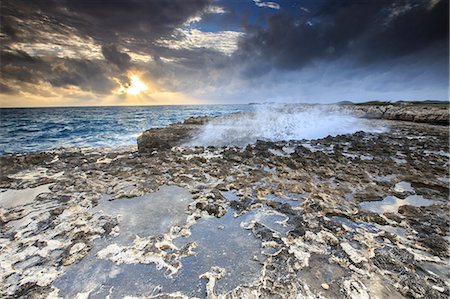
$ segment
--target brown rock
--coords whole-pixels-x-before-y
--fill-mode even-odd
[[[160,128],[153,128],[146,131],[137,138],[137,143],[139,152],[144,153],[150,153],[156,150],[166,150],[172,148],[172,147],[181,145],[189,140],[210,118],[205,116],[201,117],[192,117],[181,123],[172,124],[166,127]]]
[[[449,125],[449,107],[446,105],[400,105],[396,106],[392,105],[349,105],[344,108],[352,111],[359,116],[364,118],[396,120],[443,125]]]

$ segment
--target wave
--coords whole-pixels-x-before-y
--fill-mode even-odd
[[[265,105],[256,107],[255,112],[247,113],[241,113],[216,119],[207,124],[187,145],[190,146],[243,146],[254,143],[258,140],[277,141],[283,141],[309,139],[317,139],[325,137],[329,135],[334,136],[344,134],[350,134],[359,131],[363,131],[373,133],[379,133],[387,130],[385,126],[376,125],[372,122],[357,117],[346,111],[334,106],[294,105]]]

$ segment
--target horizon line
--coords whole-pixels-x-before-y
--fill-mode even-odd
[[[201,104],[197,103],[187,104],[159,104],[151,105],[153,104],[141,105],[79,105],[57,106],[12,106],[0,107],[0,109],[30,109],[53,108],[88,108],[111,107],[154,107],[177,106],[216,106],[239,105],[253,105],[276,104],[294,104],[317,105],[333,105],[347,102],[353,104],[360,104],[376,102],[385,103],[404,103],[417,102],[426,104],[427,103],[450,103],[450,99],[445,100],[399,100],[395,101],[387,100],[371,100],[359,102],[356,101],[344,100],[328,103],[324,103],[316,102],[312,103],[300,102],[280,102],[272,101],[258,102],[236,103],[209,103]]]

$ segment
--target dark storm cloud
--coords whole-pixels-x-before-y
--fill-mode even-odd
[[[413,7],[404,13],[400,12],[399,16],[395,17],[373,35],[367,43],[367,45],[364,49],[364,57],[368,59],[380,59],[396,57],[411,54],[428,47],[433,46],[437,43],[444,43],[448,44],[449,32],[449,2],[445,0],[441,1],[432,7],[426,2]]]
[[[100,64],[88,60],[68,59],[58,59],[53,65],[52,70],[52,74],[48,74],[49,76],[48,80],[53,86],[58,87],[76,86],[81,87],[85,90],[101,94],[107,94],[114,88],[118,87],[117,83],[111,80],[108,76],[108,69]]]
[[[111,73],[107,66],[100,63],[87,60],[63,58],[51,57],[44,59],[37,57],[33,57],[22,51],[12,51],[10,52],[4,52],[0,53],[0,58],[1,62],[0,69],[1,77],[2,81],[11,82],[16,84],[20,82],[38,84],[41,82],[47,82],[56,87],[62,87],[77,86],[84,90],[102,94],[106,94],[116,87],[117,83],[110,79]],[[10,87],[6,89],[10,94],[14,91]],[[6,83],[1,83],[6,87]]]
[[[85,90],[104,94],[118,86],[112,77],[126,83],[124,72],[132,66],[131,57],[121,50],[125,44],[129,50],[153,56],[159,48],[153,44],[157,39],[169,35],[189,18],[195,16],[209,5],[210,0],[119,0],[109,1],[39,0],[33,1],[7,0],[1,2],[1,67],[3,84],[8,80],[29,83],[48,82],[56,87],[73,85]],[[95,57],[51,57],[52,45],[63,46],[73,49],[74,45],[71,41],[74,37],[78,38],[76,47],[83,48],[83,40],[92,41],[90,45],[85,44],[85,52],[94,54],[93,49],[89,48],[96,44],[101,47],[101,53],[107,63]],[[46,46],[49,53],[42,57],[31,47],[27,53],[14,47],[20,43],[30,45],[37,43]]]
[[[67,22],[81,31],[100,40],[104,40],[108,41],[116,38],[152,40],[171,33],[174,29],[178,27],[190,17],[195,15],[209,4],[209,0],[138,0],[130,1],[126,0],[104,1],[89,1],[68,0],[64,1],[55,1],[55,8],[52,13],[57,17]]]
[[[17,35],[16,30],[13,25],[14,21],[8,16],[2,16],[2,18],[0,24],[0,32],[10,39],[15,39]]]
[[[5,26],[11,33],[15,32],[14,27],[21,27],[16,21],[39,20],[40,24],[52,24],[70,26],[77,29],[81,33],[91,37],[106,44],[120,39],[139,40],[152,40],[169,34],[189,18],[195,15],[209,4],[210,0],[138,0],[90,1],[68,0],[59,1],[55,0],[39,0],[33,1],[7,0],[2,2],[2,17],[4,17]]]
[[[308,20],[302,15],[284,11],[269,17],[267,27],[252,26],[247,29],[247,34],[240,43],[240,49],[237,54],[242,60],[251,62],[245,74],[249,76],[258,76],[273,68],[293,70],[298,70],[313,62],[336,59],[346,56],[352,56],[354,60],[363,63],[375,62],[407,55],[415,53],[425,48],[448,43],[448,16],[449,2],[445,0],[437,3],[422,1],[330,1],[309,15]]]
[[[24,82],[29,83],[38,83],[40,76],[44,73],[49,73],[51,69],[50,65],[39,58],[33,57],[22,51],[16,51],[6,52],[4,51],[0,53],[0,62],[1,60],[0,68],[1,78],[4,80],[12,80]]]
[[[269,91],[276,97],[302,92],[307,96],[316,94],[329,84],[335,92],[342,85],[351,86],[341,92],[359,94],[368,90],[359,87],[361,78],[366,78],[368,89],[389,85],[393,89],[411,88],[406,82],[414,82],[417,88],[424,87],[423,96],[436,85],[442,95],[443,86],[448,84],[448,1],[360,0],[320,1],[310,0],[286,1],[144,0],[92,1],[88,0],[5,0],[1,2],[0,43],[0,93],[19,91],[21,82],[26,85],[48,83],[56,87],[76,86],[83,90],[106,95],[119,86],[127,84],[127,71],[136,70],[147,80],[155,83],[165,90],[189,93],[213,91],[210,94],[227,94],[230,99],[244,98],[250,93],[255,100],[259,94],[264,101]],[[231,45],[230,39],[208,39],[205,35],[228,30],[243,32],[236,53],[222,51]],[[211,5],[223,7],[223,12],[207,15]],[[202,21],[183,27],[187,20],[200,16]],[[199,29],[203,35],[190,35],[191,29]],[[279,7],[273,4],[271,9],[266,7],[269,2],[279,3]]]
[[[120,52],[115,45],[111,45],[107,46],[102,46],[102,53],[105,59],[110,62],[116,65],[119,69],[124,70],[128,69],[130,65],[131,58],[128,54]]]
[[[0,82],[0,93],[9,94],[15,94],[16,92],[15,90],[5,84]]]

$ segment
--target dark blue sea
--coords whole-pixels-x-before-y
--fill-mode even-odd
[[[0,109],[0,154],[7,153],[29,152],[40,151],[65,147],[102,146],[124,146],[136,144],[136,137],[148,128],[161,127],[173,123],[179,122],[192,116],[208,115],[213,116],[242,111],[250,111],[253,105],[193,105],[191,106],[144,106],[122,107],[78,107],[44,108],[6,108]]]

